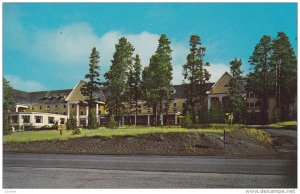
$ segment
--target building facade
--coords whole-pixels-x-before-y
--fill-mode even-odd
[[[11,125],[18,129],[35,128],[44,128],[51,127],[56,124],[61,125],[66,124],[68,117],[74,116],[77,120],[78,126],[86,126],[88,122],[89,107],[87,101],[88,97],[81,94],[81,89],[85,81],[81,81],[72,89],[32,92],[26,92],[18,90],[13,90],[13,94],[15,103],[15,107],[10,112],[9,118]],[[233,77],[226,71],[217,82],[208,84],[206,88],[208,88],[204,101],[204,105],[208,111],[213,109],[220,108],[227,112],[228,110],[228,95],[229,81]],[[158,115],[161,125],[179,125],[179,116],[185,115],[186,103],[186,91],[184,85],[173,85],[172,101],[169,105],[167,114]],[[128,124],[147,125],[151,125],[153,118],[152,109],[146,106],[146,102],[140,101],[137,111],[139,115],[135,116],[135,110],[131,110],[130,113],[126,114],[119,118],[116,118],[120,125]],[[261,100],[259,96],[252,92],[244,92],[246,116],[245,121],[248,124],[261,124]],[[94,95],[95,105],[92,110],[96,113],[100,126],[105,126],[109,120],[107,111],[105,105],[107,89],[103,87]],[[275,106],[275,98],[268,98],[268,116],[270,122],[272,115],[272,111]],[[296,101],[289,106],[291,116],[296,114],[297,108]],[[246,84],[246,79],[240,81]]]

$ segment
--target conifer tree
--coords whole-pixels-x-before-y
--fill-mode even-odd
[[[161,115],[166,112],[167,112],[168,106],[171,100],[171,96],[172,86],[171,82],[172,80],[172,70],[173,70],[171,62],[172,59],[171,54],[172,51],[170,47],[171,42],[164,33],[160,37],[158,47],[154,55],[151,57],[149,66],[144,68],[143,75],[143,90],[145,99],[148,105],[152,107],[153,115],[153,124],[156,125],[159,123],[156,121],[162,118],[157,119],[157,115]]]
[[[289,112],[289,103],[293,102],[294,99],[297,94],[297,59],[294,52],[289,40],[288,36],[282,32],[278,32],[277,37],[273,41],[273,50],[271,58],[272,64],[271,72],[275,77],[273,85],[275,85],[276,106],[277,112],[279,112],[278,116],[280,121],[287,120]]]
[[[88,104],[89,108],[88,121],[88,126],[91,130],[95,125],[94,121],[95,122],[93,118],[94,116],[92,111],[91,111],[94,106],[94,100],[96,99],[93,99],[94,95],[98,92],[100,88],[99,88],[101,84],[100,81],[99,77],[100,75],[99,70],[100,72],[99,58],[100,60],[99,52],[95,49],[97,48],[93,47],[92,52],[90,56],[89,69],[89,73],[85,75],[85,79],[87,79],[87,82],[83,85],[81,89],[81,93],[85,96],[88,96]]]
[[[142,70],[141,61],[138,54],[136,55],[134,59],[134,63],[132,67],[129,72],[128,83],[128,88],[129,86],[128,93],[128,97],[130,106],[130,110],[135,109],[135,116],[137,119],[138,107],[138,100],[141,100],[142,96],[141,89],[141,68]],[[135,126],[136,124],[136,119],[135,121]],[[130,120],[131,122],[131,119]]]
[[[264,35],[261,39],[259,43],[256,45],[252,55],[249,60],[250,66],[251,64],[253,68],[253,72],[252,72],[248,75],[250,83],[248,89],[250,90],[247,92],[253,92],[258,95],[261,96],[262,102],[261,112],[262,114],[261,119],[262,117],[263,124],[267,124],[268,122],[268,114],[267,110],[268,98],[272,95],[273,91],[272,92],[273,88],[272,83],[273,77],[272,73],[270,71],[271,66],[272,44],[271,37],[266,35]]]
[[[230,62],[230,69],[232,77],[229,82],[229,89],[228,93],[229,101],[229,108],[230,110],[233,114],[233,118],[236,123],[243,123],[244,121],[245,102],[243,98],[243,97],[245,93],[243,83],[241,82],[242,74],[241,67],[242,63],[241,60],[239,60],[235,58],[234,60]]]
[[[9,81],[5,78],[3,76],[3,116],[3,133],[4,135],[9,134],[10,126],[8,118],[9,114],[9,110],[12,108],[13,104],[12,92],[12,88],[9,83]]]
[[[105,75],[107,82],[108,91],[109,91],[107,98],[107,107],[111,115],[115,115],[117,119],[124,113],[126,108],[126,104],[128,104],[128,100],[126,97],[128,89],[128,80],[129,72],[131,68],[133,61],[133,55],[134,49],[130,42],[128,42],[126,38],[122,36],[119,40],[118,44],[114,45],[116,50],[113,56],[112,64],[109,71]]]
[[[196,123],[196,116],[198,111],[205,107],[201,107],[204,103],[205,93],[207,88],[205,86],[210,79],[210,75],[206,68],[209,64],[208,62],[204,62],[204,59],[206,48],[201,46],[201,40],[199,36],[195,35],[191,35],[190,40],[190,52],[187,57],[187,63],[183,65],[183,74],[185,83],[185,87],[187,92],[187,102],[191,108],[191,118],[193,123]],[[196,102],[197,102],[200,107],[196,108]]]

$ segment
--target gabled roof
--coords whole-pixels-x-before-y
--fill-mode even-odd
[[[212,89],[218,85],[223,79],[226,75],[230,77],[231,78],[232,78],[231,74],[230,74],[226,71],[219,79],[218,81],[214,83],[210,89]]]
[[[74,98],[79,98],[75,100],[86,100],[87,98],[87,96],[83,96],[81,93],[81,88],[86,82],[82,80],[80,80],[73,89],[70,93],[65,100],[68,101],[70,101],[72,97],[77,96]],[[93,99],[98,100],[105,101],[106,99],[106,98],[103,92],[103,88],[98,88],[100,89],[93,94]]]

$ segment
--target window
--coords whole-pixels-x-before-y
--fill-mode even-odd
[[[19,116],[15,115],[11,117],[12,123],[17,123],[18,121],[18,117]]]
[[[30,123],[30,115],[24,115],[22,116],[23,120],[23,123]]]
[[[255,96],[253,92],[250,92],[249,95],[250,98],[254,98]]]
[[[184,109],[186,105],[186,103],[183,103],[182,106]]]
[[[32,106],[32,110],[34,110],[34,106]]]
[[[58,105],[56,105],[54,107],[56,111],[58,109]]]
[[[255,103],[250,103],[250,107],[254,107],[255,105]]]
[[[173,103],[173,106],[176,107],[178,105],[175,103]]]
[[[62,113],[65,115],[66,115],[66,112]]]
[[[60,118],[60,124],[65,124],[65,119],[64,118]]]
[[[40,106],[39,109],[42,110],[42,106]]]
[[[257,101],[256,103],[256,107],[261,107],[261,101]]]
[[[72,104],[72,108],[76,107],[74,106],[76,105]]]
[[[50,124],[54,124],[54,117],[48,117],[48,123]]]
[[[247,103],[247,107],[250,107],[250,103]]]
[[[98,114],[101,114],[101,110],[98,110]]]
[[[65,108],[66,108],[66,105],[62,106]]]
[[[47,104],[46,111],[49,111],[50,110],[50,106],[48,105]]]
[[[35,123],[42,123],[43,121],[43,117],[41,116],[35,116]]]
[[[83,115],[83,111],[80,111],[80,115]]]

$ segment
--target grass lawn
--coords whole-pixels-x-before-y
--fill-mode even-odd
[[[279,127],[295,126],[297,126],[297,121],[287,121],[285,122],[280,122],[272,124],[270,124],[270,126]]]
[[[16,142],[41,141],[50,140],[64,140],[70,138],[86,137],[101,136],[105,137],[118,136],[135,136],[145,134],[162,133],[166,133],[183,132],[181,133],[190,132],[210,132],[223,134],[223,127],[219,126],[219,127],[206,128],[200,129],[188,129],[182,128],[178,126],[162,127],[148,127],[132,126],[128,126],[122,127],[118,129],[113,129],[101,128],[93,130],[81,129],[82,133],[79,135],[72,135],[72,131],[63,131],[63,135],[60,135],[59,130],[31,131],[26,131],[18,132],[8,135],[3,136],[3,143]],[[231,129],[226,127],[226,131],[230,131]]]

